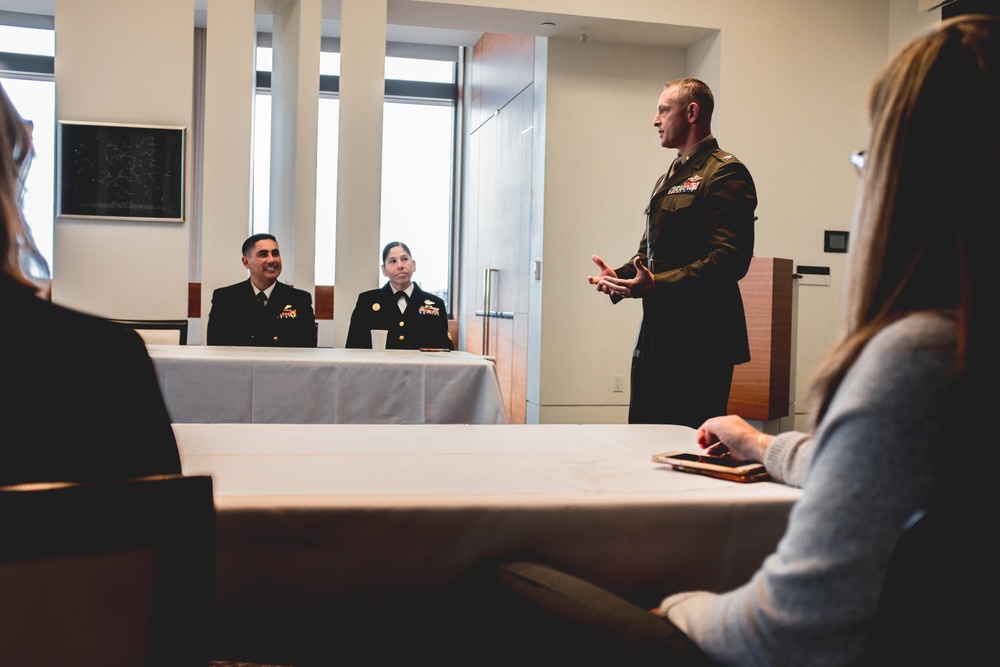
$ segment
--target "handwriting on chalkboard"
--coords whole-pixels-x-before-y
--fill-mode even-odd
[[[183,214],[184,130],[179,128],[158,128],[117,125],[89,125],[63,122],[60,127],[60,157],[59,214],[98,217],[120,217],[182,220]]]

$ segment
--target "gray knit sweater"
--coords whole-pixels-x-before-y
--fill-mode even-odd
[[[814,437],[793,431],[779,435],[767,449],[765,464],[773,479],[804,489],[793,509],[783,538],[748,583],[728,593],[689,592],[665,598],[659,610],[693,639],[709,655],[724,665],[809,665],[813,667],[850,664],[862,650],[891,553],[904,527],[929,504],[942,484],[930,462],[931,444],[950,437],[956,417],[947,409],[955,390],[954,354],[955,326],[941,315],[913,314],[887,327],[870,341],[841,385]]]

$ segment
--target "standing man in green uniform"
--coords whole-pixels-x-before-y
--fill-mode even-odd
[[[721,149],[710,130],[715,98],[708,85],[696,79],[684,78],[666,84],[660,96],[654,120],[661,146],[679,152],[669,171],[658,179],[646,211],[646,228],[637,252],[625,265],[613,270],[596,254],[592,258],[601,273],[587,279],[615,303],[626,298],[642,299],[643,317],[632,360],[629,423],[669,423],[697,427],[710,417],[726,414],[734,366],[750,360],[746,321],[738,281],[746,274],[753,256],[756,189],[748,169],[733,155]]]

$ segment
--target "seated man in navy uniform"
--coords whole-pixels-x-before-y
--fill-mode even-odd
[[[352,315],[346,344],[347,348],[371,348],[371,329],[388,330],[386,349],[416,349],[425,348],[454,349],[448,326],[448,317],[444,301],[440,297],[422,290],[417,283],[412,282],[412,276],[416,269],[416,263],[407,245],[401,242],[390,242],[383,248],[381,271],[389,280],[380,288],[363,292],[359,295]]]
[[[250,274],[248,279],[229,286],[216,289],[213,294],[207,332],[207,344],[214,345],[291,347],[317,347],[317,330],[311,294],[278,281],[282,266],[278,244],[274,236],[265,233],[250,236],[243,244],[241,261]]]

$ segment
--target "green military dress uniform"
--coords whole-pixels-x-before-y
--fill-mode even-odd
[[[633,278],[637,274],[631,260],[638,256],[654,276],[655,289],[643,297],[643,317],[633,356],[630,423],[681,423],[696,427],[708,417],[725,414],[733,366],[751,360],[743,302],[738,283],[746,274],[753,256],[756,189],[748,169],[737,157],[722,149],[710,134],[669,177],[666,173],[657,181],[646,210],[646,229],[635,256],[615,271],[620,278]]]

